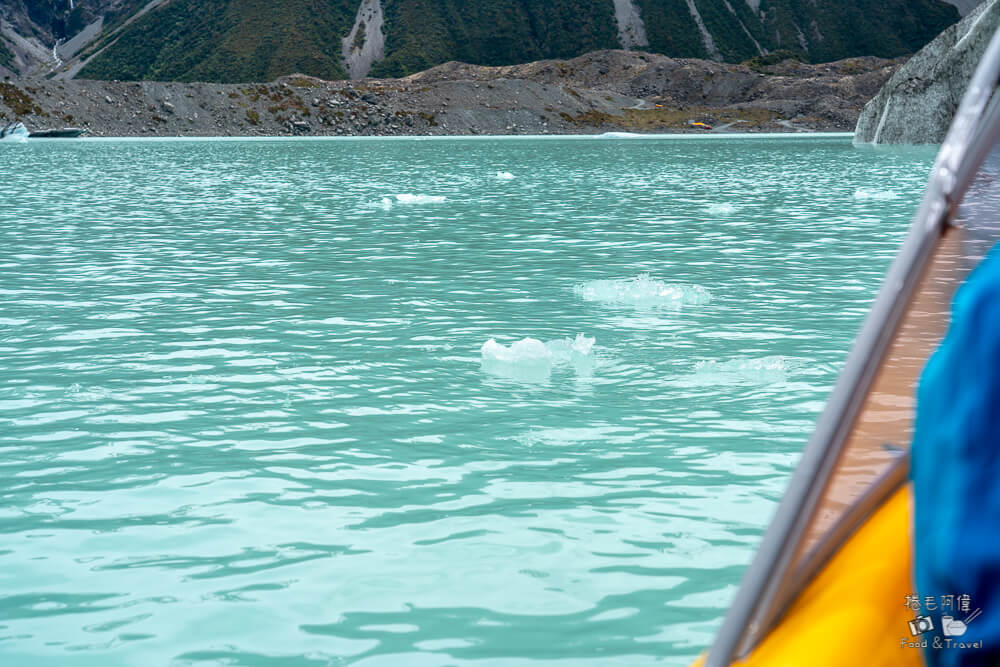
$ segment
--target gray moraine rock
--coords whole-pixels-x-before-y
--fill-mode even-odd
[[[857,123],[854,142],[858,144],[916,144],[939,143],[943,140],[973,73],[1000,22],[1000,0],[986,0],[958,23],[948,28],[915,55],[891,77],[876,96],[864,108]]]

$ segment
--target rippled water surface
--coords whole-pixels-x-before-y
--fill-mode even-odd
[[[684,664],[709,643],[892,256],[901,241],[929,170],[934,150],[858,150],[845,137],[701,138],[256,141],[36,141],[0,147],[0,662],[9,665],[577,665]]]

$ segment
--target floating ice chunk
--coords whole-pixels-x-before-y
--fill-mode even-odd
[[[710,302],[712,297],[709,291],[703,287],[694,285],[671,284],[652,278],[647,274],[642,274],[634,278],[615,280],[598,280],[590,281],[574,286],[574,293],[585,300],[617,305],[629,305],[639,307],[655,307],[680,308],[684,306],[704,305]]]
[[[24,124],[20,122],[15,122],[0,126],[0,140],[13,143],[26,143],[29,137],[29,132]]]
[[[644,135],[636,133],[622,132],[606,132],[598,136],[599,138],[610,139],[628,139],[643,138]]]
[[[730,203],[712,203],[707,208],[707,212],[712,215],[731,215],[737,211],[737,207]]]
[[[625,427],[599,426],[575,427],[535,428],[515,436],[512,439],[526,446],[547,445],[560,446],[575,445],[588,442],[600,443],[602,445],[628,445],[642,437],[640,429]]]
[[[596,340],[593,336],[589,338],[580,332],[570,345],[570,362],[573,366],[578,376],[585,377],[589,377],[593,374],[594,364],[594,359],[591,352]]]
[[[512,180],[516,177],[512,173],[504,171],[497,171],[495,177],[498,180]]]
[[[857,200],[869,200],[882,201],[896,199],[898,196],[897,192],[867,188],[860,188],[855,190],[854,197]]]
[[[572,350],[572,341],[568,338],[556,340],[545,343],[545,346],[552,356],[553,360],[559,362],[564,362],[569,360]]]
[[[514,379],[527,380],[546,380],[551,373],[553,362],[552,352],[539,340],[532,338],[525,338],[508,346],[500,344],[492,338],[481,346],[482,368],[488,373]]]
[[[588,337],[581,333],[574,339],[567,338],[548,342],[546,346],[552,354],[554,362],[558,364],[564,363],[571,365],[579,376],[589,377],[593,373],[594,359],[591,353],[596,338]]]
[[[596,339],[580,333],[573,339],[568,338],[547,342],[546,346],[557,360],[569,360],[574,355],[585,356],[589,356]]]
[[[694,373],[686,378],[682,384],[702,386],[707,385],[730,385],[743,384],[764,385],[785,382],[790,368],[789,360],[780,356],[769,356],[761,358],[736,358],[725,361],[701,361],[696,364]]]
[[[417,204],[431,204],[442,203],[446,201],[446,197],[437,195],[411,194],[396,194],[395,196],[397,203],[410,205]]]
[[[483,358],[506,362],[545,360],[551,361],[552,354],[545,344],[534,338],[527,337],[506,347],[498,343],[492,338],[482,345],[481,350]]]
[[[554,366],[561,365],[571,365],[578,375],[590,375],[593,370],[593,357],[591,353],[596,338],[589,338],[581,333],[574,339],[566,338],[545,343],[533,338],[525,338],[508,346],[498,343],[492,338],[481,346],[481,364],[484,371],[492,374],[519,380],[544,380],[549,377]]]
[[[588,338],[583,333],[579,333],[571,345],[573,352],[586,356],[590,354],[594,344],[596,342],[596,338],[592,337]]]

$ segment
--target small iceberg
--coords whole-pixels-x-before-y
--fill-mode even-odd
[[[396,203],[407,205],[432,204],[444,203],[446,200],[446,196],[417,194],[395,194]]]
[[[482,359],[507,363],[525,362],[530,363],[551,363],[552,354],[542,341],[527,337],[508,346],[497,343],[495,339],[491,338],[481,347]]]
[[[642,274],[634,278],[613,280],[594,280],[576,285],[573,289],[575,294],[584,300],[614,305],[626,305],[643,308],[653,308],[660,307],[676,309],[686,306],[696,306],[708,304],[712,298],[711,293],[703,287],[695,285],[672,284],[652,278],[647,274]]]
[[[596,339],[580,333],[573,339],[567,338],[546,343],[534,338],[527,337],[508,346],[499,343],[492,337],[481,346],[481,367],[487,373],[510,379],[526,381],[543,381],[549,378],[554,367],[560,365],[571,365],[578,375],[587,376],[591,374],[593,369],[592,351]]]
[[[711,215],[720,216],[731,215],[737,211],[737,207],[730,203],[712,203],[707,208],[707,212]]]
[[[855,190],[853,197],[857,200],[861,200],[884,201],[896,199],[898,196],[897,192],[868,188],[860,188]]]
[[[592,349],[597,339],[593,337],[588,338],[584,334],[580,333],[572,343],[571,346],[571,352],[588,356],[589,356]]]
[[[552,354],[554,358],[561,360],[571,360],[576,357],[589,357],[596,339],[592,337],[588,337],[581,333],[574,339],[567,338],[549,342],[546,346]]]
[[[554,363],[559,364],[567,364],[571,366],[579,377],[589,377],[593,374],[594,366],[594,358],[591,352],[596,341],[595,337],[588,337],[581,333],[572,340],[568,338],[552,341],[546,344],[552,354]]]
[[[624,132],[605,132],[598,136],[598,138],[609,139],[633,139],[644,138],[644,135],[636,133]]]
[[[481,346],[481,366],[484,371],[491,374],[512,379],[531,381],[542,381],[550,376],[553,364],[553,356],[550,350],[539,340],[527,337],[508,346],[502,345],[492,338]]]
[[[14,122],[4,125],[0,130],[0,140],[19,142],[27,141],[30,133],[22,122]]]
[[[780,356],[770,356],[761,358],[735,358],[724,361],[700,361],[695,366],[694,372],[675,383],[683,386],[744,385],[766,385],[786,382],[791,366],[787,358]]]
[[[514,174],[504,171],[497,171],[495,176],[496,180],[507,181],[515,179]]]

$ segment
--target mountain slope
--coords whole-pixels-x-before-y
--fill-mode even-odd
[[[825,62],[864,54],[890,58],[915,52],[960,17],[954,2],[968,3],[975,0],[776,0],[364,0],[282,0],[166,0],[129,23],[122,23],[122,14],[135,15],[149,0],[76,0],[74,26],[104,14],[116,13],[117,22],[83,50],[81,77],[103,79],[152,79],[221,82],[263,81],[296,71],[327,79],[347,77],[344,59],[353,50],[377,53],[381,59],[360,68],[352,62],[354,76],[404,76],[450,60],[486,65],[514,64],[545,58],[568,58],[599,49],[637,47],[675,57],[695,57],[736,63],[774,51],[790,51],[806,61]],[[33,27],[40,42],[69,36],[69,0],[9,0],[8,24]],[[372,27],[382,33],[385,48],[365,49]],[[380,16],[370,27],[362,14]],[[8,57],[0,49],[0,65]],[[38,14],[42,4],[52,10]]]
[[[58,68],[65,53],[61,45],[77,34],[86,34],[87,26],[95,26],[99,29],[106,26],[114,26],[138,11],[150,0],[32,0],[0,0],[0,74],[39,75]]]
[[[371,73],[376,76],[404,76],[450,60],[489,65],[509,64],[548,58],[569,58],[589,51],[619,47],[613,4],[610,0],[470,0],[389,0],[385,3],[387,24],[386,57]]]
[[[815,63],[868,54],[890,58],[915,52],[960,17],[954,6],[940,0],[631,0],[645,29],[649,50],[675,57],[697,57],[737,63],[773,50],[790,50]],[[386,0],[387,25],[386,58],[372,73],[382,76],[402,76],[448,60],[490,65],[530,61],[541,57],[566,58],[597,49],[622,46],[612,0]]]
[[[340,40],[351,29],[353,9],[347,0],[285,0],[275,3],[264,0],[174,0],[152,11],[106,43],[96,45],[106,49],[81,70],[82,78],[134,80],[149,79],[185,81],[218,81],[241,82],[271,80],[285,74],[298,71],[328,79],[346,78],[341,56]]]
[[[935,0],[885,0],[878,2],[867,0],[839,0],[835,3],[823,2],[811,3],[798,0],[763,0],[760,7],[765,16],[765,26],[778,31],[777,48],[794,49],[798,47],[807,51],[812,61],[819,62],[837,59],[848,53],[853,55],[862,53],[884,57],[892,57],[917,51],[959,18],[957,9],[953,5]],[[803,37],[807,46],[800,44]]]

